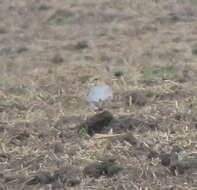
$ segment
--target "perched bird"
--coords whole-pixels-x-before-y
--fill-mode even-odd
[[[99,111],[103,110],[103,103],[105,103],[105,102],[113,99],[113,92],[112,88],[108,85],[99,80],[97,80],[95,85],[92,87],[90,89],[89,93],[87,97],[87,100],[91,105],[94,109],[95,111]]]

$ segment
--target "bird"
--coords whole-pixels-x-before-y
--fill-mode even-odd
[[[113,99],[113,91],[111,87],[112,86],[106,85],[104,81],[97,79],[95,79],[96,83],[90,89],[87,98],[87,100],[96,112],[98,111],[102,111],[103,109],[103,105],[104,103]]]

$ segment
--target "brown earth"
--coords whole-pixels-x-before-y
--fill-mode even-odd
[[[122,1],[118,0],[58,0],[22,0],[18,1],[2,0],[0,4],[0,139],[0,189],[5,190],[53,190],[76,189],[93,190],[197,190],[197,58],[197,1],[193,0],[182,1],[170,0],[126,0]],[[106,105],[102,113],[94,113],[86,101],[88,90],[95,78],[101,79],[113,87],[115,95],[114,100]]]

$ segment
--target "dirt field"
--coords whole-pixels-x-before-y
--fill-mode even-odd
[[[85,190],[197,190],[197,21],[197,0],[191,0],[58,0],[0,0],[0,154],[0,190],[64,190],[68,189]],[[104,112],[96,114],[86,102],[86,96],[91,85],[96,78],[102,79],[113,88],[115,96],[113,101],[104,106]]]

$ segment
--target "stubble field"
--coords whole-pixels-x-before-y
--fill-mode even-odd
[[[88,190],[197,190],[197,34],[197,2],[193,0],[148,0],[74,0],[33,0],[7,1],[0,0],[0,154],[0,189],[5,190],[19,189],[38,190],[62,190],[67,189]],[[114,89],[114,100],[107,105],[104,112],[96,114],[86,102],[86,96],[91,85],[96,78],[102,79]]]

